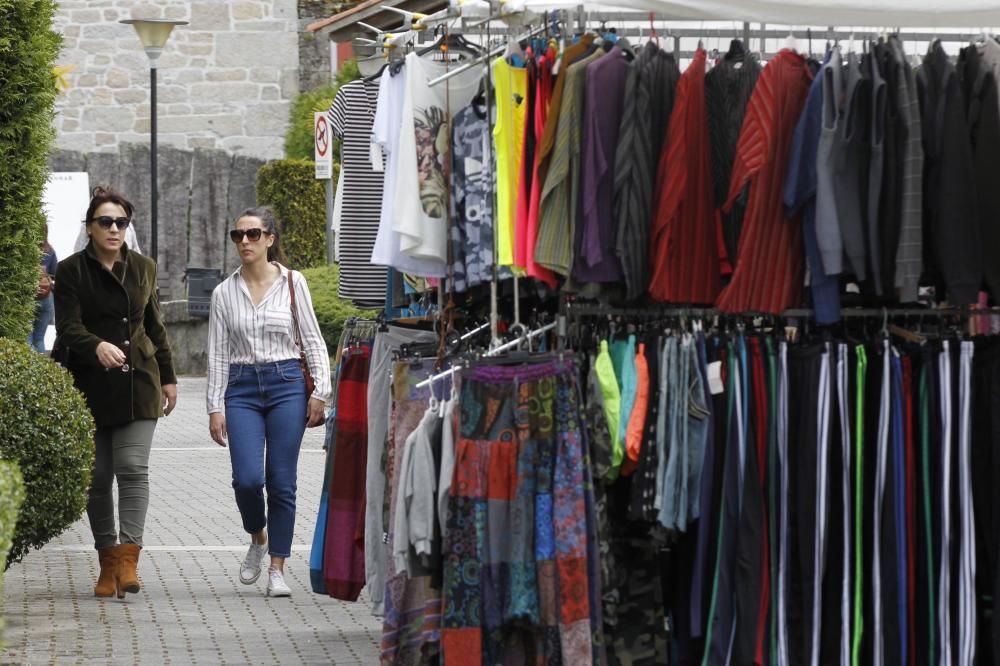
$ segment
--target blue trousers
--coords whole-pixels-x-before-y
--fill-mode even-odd
[[[252,534],[269,525],[269,551],[272,556],[290,557],[295,518],[298,458],[307,417],[307,400],[303,375],[297,360],[293,359],[273,363],[254,365],[231,365],[225,399],[226,420],[233,473],[233,488],[245,531]]]
[[[37,351],[41,353],[45,353],[45,335],[49,324],[54,320],[54,299],[51,293],[48,297],[36,301],[35,317],[28,343]]]

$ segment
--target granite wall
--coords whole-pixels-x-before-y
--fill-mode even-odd
[[[58,148],[86,153],[99,152],[117,153],[122,143],[148,143],[150,126],[149,62],[132,27],[117,22],[126,18],[170,18],[190,21],[189,25],[175,28],[159,61],[158,90],[158,133],[160,144],[180,149],[216,149],[260,159],[275,159],[283,156],[283,140],[291,101],[299,91],[299,0],[60,0],[54,29],[63,35],[63,49],[57,64],[75,68],[65,77],[70,88],[58,98],[56,122]]]
[[[227,236],[228,230],[237,213],[256,204],[255,180],[257,171],[265,162],[255,158],[209,149],[182,150],[166,145],[158,150],[159,186],[158,238],[160,297],[164,301],[186,298],[184,278],[187,267],[233,270],[240,264],[234,248]],[[109,184],[121,190],[136,206],[134,222],[140,245],[144,250],[149,248],[150,230],[149,211],[150,193],[149,148],[141,144],[122,144],[117,152],[82,153],[73,151],[57,151],[50,159],[50,170],[88,172],[91,185]]]

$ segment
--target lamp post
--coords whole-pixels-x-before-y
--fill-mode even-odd
[[[151,200],[150,215],[151,225],[150,254],[154,261],[158,259],[157,156],[157,99],[156,94],[157,72],[157,62],[174,27],[180,25],[187,25],[187,21],[164,19],[126,19],[119,22],[132,25],[141,41],[150,63],[150,158],[151,180]]]

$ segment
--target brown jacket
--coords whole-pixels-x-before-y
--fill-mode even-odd
[[[140,419],[155,419],[164,415],[161,385],[176,383],[168,339],[161,317],[156,292],[156,264],[152,259],[130,252],[124,243],[121,252],[123,258],[115,263],[112,271],[105,270],[89,244],[86,248],[62,261],[58,267],[55,291],[56,349],[74,378],[75,385],[83,392],[98,427],[118,426]],[[102,340],[115,344],[126,354],[126,361],[122,368],[106,369],[97,361],[96,348]]]

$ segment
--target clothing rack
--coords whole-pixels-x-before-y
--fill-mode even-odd
[[[488,351],[481,356],[485,357],[492,357],[552,330],[556,327],[557,323],[553,322],[538,329],[531,331],[517,338]],[[422,388],[430,385],[437,381],[451,376],[459,370],[459,366],[454,366],[449,369],[436,374],[418,383],[415,388]]]
[[[815,314],[813,309],[788,309],[779,314],[754,312],[727,313],[714,308],[707,308],[666,305],[656,305],[645,307],[616,307],[597,304],[578,304],[570,301],[566,303],[565,313],[567,317],[578,316],[635,317],[651,316],[708,318],[713,317],[777,317],[790,319],[801,318],[812,318]],[[843,308],[840,313],[842,318],[901,317],[965,317],[995,315],[1000,315],[1000,308]]]
[[[483,55],[468,62],[444,74],[429,81],[427,86],[432,87],[479,65],[487,62],[491,59],[503,53],[507,47],[506,45],[501,45],[489,51]],[[548,25],[541,25],[518,37],[517,41],[534,37],[547,29]]]

